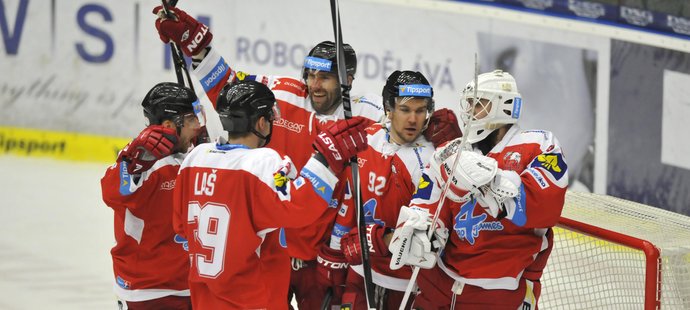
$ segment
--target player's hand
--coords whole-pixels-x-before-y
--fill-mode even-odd
[[[506,211],[515,209],[516,202],[511,198],[517,197],[522,183],[519,175],[513,171],[499,169],[493,180],[482,188],[482,194],[477,196],[477,200],[487,213],[495,218],[499,218],[499,215],[506,216]]]
[[[324,243],[319,250],[317,258],[317,280],[321,287],[333,287],[333,295],[332,300],[340,300],[344,291],[346,278],[348,269],[348,264],[342,252],[331,248]]]
[[[190,57],[199,53],[210,44],[213,36],[208,27],[187,14],[185,11],[177,8],[169,8],[170,14],[174,15],[173,18],[168,18],[165,14],[162,6],[158,6],[152,10],[158,17],[155,24],[160,38],[164,43],[175,42],[182,50],[185,55]]]
[[[348,262],[352,265],[358,265],[362,264],[362,252],[358,227],[356,227],[341,238],[341,248]],[[367,236],[366,239],[370,241],[369,250],[370,255],[381,256],[386,256],[390,254],[387,243],[384,240],[384,236],[386,231],[385,227],[375,224],[366,225],[366,232]]]
[[[399,269],[404,265],[412,265],[427,269],[433,267],[437,258],[432,247],[432,241],[428,238],[427,233],[431,223],[431,219],[428,210],[403,206],[401,207],[395,230],[392,237],[389,247],[392,257],[389,266],[393,271]]]
[[[151,168],[156,161],[171,154],[178,140],[178,137],[175,129],[166,127],[159,125],[151,125],[145,129],[119,153],[118,161],[124,161],[128,163],[127,171],[131,174],[139,174]]]
[[[480,194],[480,188],[493,180],[498,170],[497,161],[493,158],[481,155],[470,150],[462,150],[457,165],[453,170],[453,165],[457,156],[457,151],[446,157],[442,155],[446,147],[451,147],[451,142],[449,144],[436,150],[430,159],[427,171],[430,176],[434,178],[441,188],[445,187],[445,182],[450,181],[449,189],[446,194],[449,199],[458,202],[463,202],[470,199],[471,194]]]
[[[365,130],[369,121],[362,117],[353,117],[352,119],[344,120],[339,120],[319,134],[313,142],[313,146],[319,153],[323,155],[330,169],[337,175],[342,171],[349,160],[351,158],[368,147],[367,135]]]
[[[424,132],[424,135],[427,140],[432,142],[435,148],[436,148],[447,142],[462,136],[462,133],[458,124],[457,118],[453,111],[447,108],[443,108],[434,112],[430,118],[428,126]]]

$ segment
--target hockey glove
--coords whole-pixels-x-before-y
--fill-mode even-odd
[[[362,251],[359,232],[356,226],[349,233],[342,237],[341,242],[341,247],[348,262],[352,265],[362,265]],[[383,238],[387,230],[385,227],[375,224],[366,225],[366,238],[369,245],[369,251],[370,255],[381,256],[388,256],[390,253],[387,245]]]
[[[429,212],[425,209],[411,208],[403,206],[400,211],[395,230],[389,246],[392,257],[389,266],[393,271],[399,269],[404,265],[412,265],[427,269],[433,267],[436,261],[436,256],[432,249],[432,244],[427,235],[427,231],[430,225],[431,220]]]
[[[477,196],[477,200],[487,213],[493,217],[498,218],[499,214],[507,215],[506,212],[511,214],[510,219],[515,211],[515,202],[513,198],[517,197],[522,183],[520,177],[516,172],[512,171],[498,169],[497,174],[491,182],[481,188],[482,194]]]
[[[337,175],[342,171],[349,160],[359,152],[368,148],[367,135],[365,131],[368,121],[362,117],[353,117],[352,119],[340,120],[336,122],[318,135],[313,142],[313,146],[319,153],[323,155],[330,169]]]
[[[427,140],[432,142],[435,148],[437,148],[447,142],[462,136],[462,133],[456,116],[452,110],[445,108],[435,111],[432,115],[429,121],[428,126],[424,132],[424,135]]]
[[[441,156],[445,151],[446,147],[452,147],[451,142],[445,147],[439,148],[432,156],[429,162],[428,168],[428,172],[430,176],[434,177],[437,183],[442,188],[447,180],[451,182],[448,192],[446,194],[448,198],[456,202],[463,202],[470,199],[471,194],[480,194],[479,188],[487,184],[492,181],[497,172],[497,161],[493,158],[481,155],[469,150],[462,151],[456,167],[453,169],[453,165],[457,156],[457,152],[453,153],[449,156]],[[445,160],[440,161],[445,157]]]
[[[205,49],[210,43],[213,37],[207,26],[190,16],[183,10],[176,8],[169,8],[169,12],[174,15],[174,19],[168,19],[161,5],[153,9],[153,13],[159,17],[156,21],[155,25],[161,40],[165,43],[174,42],[180,47],[185,55],[190,57],[199,53]]]
[[[137,137],[126,146],[119,154],[118,161],[124,161],[128,163],[127,170],[129,174],[139,174],[150,169],[156,161],[171,154],[178,140],[177,134],[175,129],[166,127],[159,125],[151,125],[143,130]]]
[[[319,250],[317,258],[317,281],[320,287],[333,287],[333,300],[340,300],[344,291],[347,273],[348,271],[348,264],[342,251],[330,248],[327,244],[323,244]]]

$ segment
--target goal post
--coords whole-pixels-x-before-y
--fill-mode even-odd
[[[543,285],[539,307],[545,309],[690,309],[690,217],[649,206],[609,196],[568,191],[560,223],[554,229],[554,246],[541,281]]]

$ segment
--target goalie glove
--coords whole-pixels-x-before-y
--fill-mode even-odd
[[[457,165],[454,170],[453,165],[457,156],[458,140],[457,139],[436,150],[429,161],[428,172],[442,189],[446,182],[451,182],[446,197],[456,202],[464,202],[469,200],[472,194],[481,194],[479,189],[493,180],[498,170],[498,165],[495,159],[481,155],[470,150],[462,150]]]
[[[516,172],[498,169],[497,173],[493,180],[488,184],[481,188],[482,195],[477,195],[477,200],[488,214],[495,218],[504,217],[509,213],[514,213],[515,205],[516,204],[514,198],[518,196],[521,183],[520,177]]]
[[[389,266],[393,271],[399,269],[404,265],[412,265],[427,269],[433,267],[436,261],[436,255],[432,250],[432,246],[431,242],[427,236],[427,231],[430,224],[430,213],[425,209],[411,208],[404,206],[401,208],[396,227],[389,245],[389,249],[392,254],[392,257]]]

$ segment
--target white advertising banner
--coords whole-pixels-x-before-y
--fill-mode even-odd
[[[358,55],[358,68],[352,93],[379,94],[388,74],[397,69],[419,70],[426,75],[434,88],[437,107],[450,107],[457,112],[460,91],[473,76],[474,53],[478,51],[482,72],[499,68],[512,71],[524,98],[523,127],[551,130],[561,139],[575,174],[593,139],[597,61],[601,51],[608,51],[608,39],[583,34],[437,10],[364,1],[341,1],[341,11],[344,40],[354,47]],[[139,103],[146,91],[157,82],[175,80],[166,46],[158,39],[151,11],[157,1],[50,1],[0,0],[3,9],[0,15],[3,44],[0,85],[1,125],[98,134],[125,137],[135,135],[145,123]],[[178,5],[192,15],[208,24],[214,34],[213,44],[235,69],[255,73],[299,76],[304,57],[310,48],[320,41],[334,39],[328,1],[309,0],[289,1],[242,1],[206,0],[202,1],[180,1]]]

